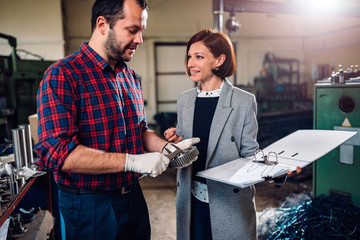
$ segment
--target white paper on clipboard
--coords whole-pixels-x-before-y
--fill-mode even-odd
[[[254,158],[245,159],[241,158],[219,166],[199,172],[198,176],[225,183],[240,187],[245,187],[264,181],[264,177],[276,177],[285,174],[289,171],[294,171],[298,165],[302,168],[315,161],[337,147],[357,133],[357,132],[326,130],[299,130],[275,142],[262,150],[266,156],[270,152],[275,152],[278,156],[278,164],[271,166],[260,163],[256,163],[252,161]],[[257,159],[261,159],[262,153],[258,153],[256,157]]]

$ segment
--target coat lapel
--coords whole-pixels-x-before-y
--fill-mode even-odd
[[[188,101],[186,101],[184,105],[183,116],[184,114],[183,123],[184,128],[183,131],[183,136],[186,138],[192,137],[193,135],[193,122],[194,116],[195,102],[197,94],[196,87],[190,95],[189,93],[189,97]]]
[[[225,80],[224,84],[214,116],[212,122],[210,130],[208,146],[207,154],[206,167],[206,169],[209,164],[209,160],[212,156],[214,152],[219,139],[223,129],[227,121],[229,116],[233,109],[231,106],[232,88],[232,84],[227,80]]]

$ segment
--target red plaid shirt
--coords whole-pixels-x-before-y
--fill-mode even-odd
[[[99,55],[84,42],[79,51],[51,65],[47,71],[40,85],[37,97],[38,126],[39,142],[37,146],[37,150],[41,156],[38,165],[46,169],[53,169],[56,183],[63,185],[94,190],[111,190],[130,185],[137,181],[140,175],[136,173],[126,172],[111,174],[88,175],[63,172],[59,170],[64,161],[73,149],[80,144],[95,149],[111,152],[138,154],[143,153],[142,132],[148,129],[145,114],[141,84],[138,75],[123,62],[118,64],[114,69]]]

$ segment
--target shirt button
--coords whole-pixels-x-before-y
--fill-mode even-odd
[[[233,135],[231,138],[232,143],[233,142],[235,141],[235,137]]]
[[[239,189],[233,189],[234,194],[235,193],[238,193],[239,191]]]

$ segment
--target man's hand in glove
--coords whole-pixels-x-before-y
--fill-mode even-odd
[[[170,160],[164,155],[160,153],[156,152],[151,152],[153,153],[148,153],[136,155],[130,154],[126,154],[125,169],[124,171],[126,172],[130,171],[148,175],[152,177],[155,177],[159,175],[167,169]]]

